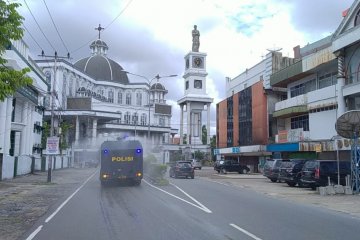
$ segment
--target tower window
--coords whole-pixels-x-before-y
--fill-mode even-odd
[[[189,81],[186,81],[185,85],[186,91],[189,87]]]
[[[194,83],[194,88],[199,89],[203,88],[202,87],[202,81],[200,80],[195,80]]]

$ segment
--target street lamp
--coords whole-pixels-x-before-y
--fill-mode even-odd
[[[154,79],[157,79],[157,81],[161,78],[167,78],[174,77],[178,76],[176,74],[161,76],[158,74],[154,77],[150,79],[142,75],[137,74],[123,70],[120,70],[123,72],[127,74],[133,75],[136,76],[143,78],[147,81],[148,85],[148,119],[148,129],[147,136],[149,140],[150,138],[150,108],[151,110],[150,98],[151,84]]]

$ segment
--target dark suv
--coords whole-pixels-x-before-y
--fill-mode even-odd
[[[335,160],[312,160],[306,162],[301,172],[301,177],[300,181],[305,184],[307,184],[314,190],[320,186],[328,186],[328,177],[330,177],[330,183],[333,184],[337,183],[338,174],[337,161]],[[351,173],[351,166],[350,161],[339,161],[340,179],[340,184],[345,186],[345,177]]]
[[[194,178],[194,169],[191,161],[178,161],[173,165],[171,166],[169,172],[169,176],[172,177],[177,178],[181,176],[186,177],[184,178],[191,177],[193,180]]]
[[[245,174],[249,172],[251,170],[245,165],[240,164],[237,160],[219,160],[217,161],[216,161],[214,166],[214,170],[220,173],[220,172],[225,174],[228,172],[236,172]]]
[[[298,186],[302,186],[302,183],[300,182],[301,172],[302,169],[307,160],[303,159],[293,159],[289,161],[283,161],[280,167],[280,170],[278,179],[281,181],[285,181],[289,186],[293,187],[297,185],[298,183]]]
[[[288,161],[290,160],[276,159],[268,159],[265,164],[264,167],[263,175],[268,178],[273,182],[277,182],[278,180],[280,169],[280,167],[283,161]]]

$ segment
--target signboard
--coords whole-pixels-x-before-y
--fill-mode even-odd
[[[47,139],[47,143],[46,154],[51,155],[55,155],[60,154],[59,149],[59,137],[48,137]]]

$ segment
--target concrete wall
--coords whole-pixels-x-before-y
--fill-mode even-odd
[[[10,156],[6,156],[3,158],[2,175],[2,179],[0,179],[1,180],[7,179],[11,179],[14,177],[15,157]],[[32,159],[29,155],[18,156],[17,170],[16,171],[17,176],[31,173],[31,169]],[[57,156],[56,159],[56,164],[53,160],[53,164],[52,169],[55,170],[55,169],[68,168],[72,166],[71,161],[69,165],[69,159],[71,159],[67,156],[64,156],[63,159],[59,156]],[[36,171],[40,171],[41,169],[41,158],[39,157],[35,157],[35,163],[34,170]],[[47,171],[48,167],[47,165],[48,161],[48,157],[46,160],[46,166],[45,168]]]
[[[27,174],[31,172],[31,166],[32,160],[30,156],[26,156],[27,155],[23,156],[19,156],[18,158],[17,169],[17,175],[22,175]]]
[[[15,163],[14,157],[10,156],[4,156],[3,158],[2,175],[2,179],[9,179],[13,178],[14,168],[14,161]]]
[[[267,101],[265,93],[263,89],[263,81],[258,82],[252,86],[252,144],[256,145],[259,144],[267,144],[268,134],[268,127],[267,118],[268,120],[267,111]]]
[[[227,99],[226,99],[219,103],[218,104],[218,109],[217,116],[218,123],[219,129],[218,127],[217,142],[217,146],[221,148],[226,147],[227,147]]]

